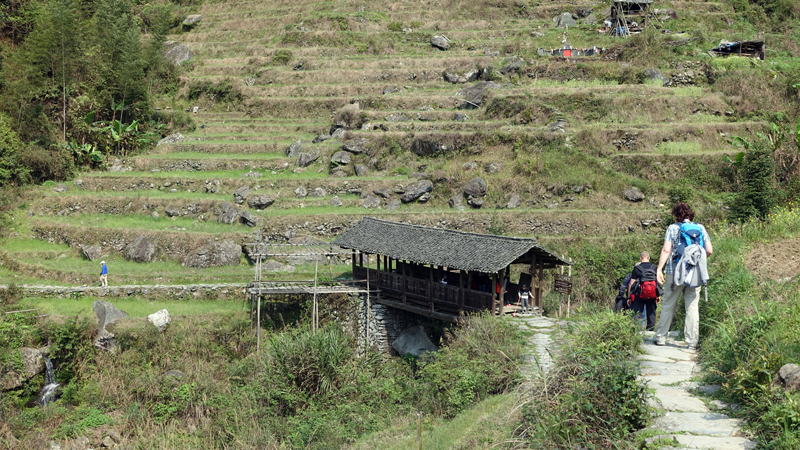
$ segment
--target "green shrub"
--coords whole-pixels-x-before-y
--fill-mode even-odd
[[[273,65],[285,65],[289,63],[292,59],[293,55],[291,51],[286,49],[280,49],[275,51],[272,60]]]
[[[402,31],[403,27],[402,22],[398,22],[397,21],[393,22],[389,22],[388,27],[389,31],[395,32],[399,32]]]
[[[189,85],[187,96],[189,100],[198,100],[202,95],[212,101],[219,102],[230,102],[241,101],[243,97],[240,89],[230,78],[226,78],[215,84],[207,80],[194,82]]]
[[[633,448],[632,444],[625,442],[631,432],[645,427],[649,421],[646,387],[637,381],[638,367],[635,361],[635,355],[641,340],[637,327],[629,316],[607,312],[582,318],[582,323],[572,331],[551,369],[540,383],[531,389],[531,397],[523,408],[523,424],[534,448],[555,448],[572,449],[576,446],[594,448]]]

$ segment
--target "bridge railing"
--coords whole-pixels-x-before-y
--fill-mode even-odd
[[[477,291],[469,289],[461,289],[455,285],[447,285],[422,279],[406,276],[401,274],[371,270],[357,266],[353,274],[353,278],[366,280],[369,275],[370,283],[374,283],[377,288],[400,297],[405,297],[416,302],[430,303],[433,307],[444,306],[450,309],[458,309],[470,311],[490,310],[492,306],[492,294],[488,292]]]

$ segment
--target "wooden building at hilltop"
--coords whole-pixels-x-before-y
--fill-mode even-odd
[[[526,266],[518,282],[530,285],[532,295],[531,306],[541,307],[543,270],[572,264],[544,249],[533,238],[518,238],[465,232],[399,223],[368,217],[351,227],[331,243],[353,252],[353,279],[368,280],[370,290],[377,289],[381,292],[378,303],[442,320],[455,321],[462,312],[490,311],[496,315],[503,312],[503,286],[508,290],[508,299],[516,303],[518,283],[504,282],[512,264],[521,264]],[[374,255],[375,267],[370,267],[370,255]]]

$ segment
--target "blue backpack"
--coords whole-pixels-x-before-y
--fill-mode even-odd
[[[678,237],[673,255],[673,262],[677,263],[683,255],[685,249],[689,246],[695,244],[699,245],[702,249],[704,246],[703,233],[700,225],[690,222],[685,222],[680,225]]]

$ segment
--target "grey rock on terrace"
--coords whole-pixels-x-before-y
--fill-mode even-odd
[[[129,260],[141,263],[146,263],[151,262],[156,252],[156,247],[152,240],[148,236],[140,235],[134,239],[131,243],[126,246],[124,253],[124,257]]]
[[[432,37],[430,41],[432,46],[440,50],[448,50],[450,45],[450,41],[446,37],[437,35]]]
[[[255,195],[257,196],[252,196],[247,199],[247,203],[251,208],[258,209],[264,209],[270,206],[274,203],[274,199],[267,195]]]
[[[93,303],[93,309],[98,321],[98,334],[94,345],[106,350],[113,351],[116,347],[114,340],[114,334],[105,329],[107,325],[115,323],[117,320],[128,317],[127,313],[118,309],[110,302],[95,300]]]
[[[296,141],[286,148],[285,151],[286,156],[290,158],[297,158],[300,154],[302,151],[302,141]]]
[[[169,313],[165,308],[147,316],[147,320],[158,329],[159,332],[163,332],[172,321]]]
[[[624,192],[624,198],[631,202],[639,202],[644,200],[645,196],[641,193],[637,187],[632,187]]]
[[[165,41],[163,45],[165,52],[165,58],[174,65],[179,65],[184,62],[188,61],[192,59],[192,54],[190,48],[185,44],[178,43],[173,41]]]
[[[235,223],[239,218],[240,212],[234,205],[229,202],[224,202],[221,206],[221,211],[218,217],[218,223],[230,224],[228,225]]]
[[[297,158],[296,162],[296,166],[301,167],[307,167],[315,161],[320,157],[320,152],[316,149],[308,152],[302,152]]]
[[[405,187],[405,192],[400,199],[402,203],[409,203],[414,201],[418,199],[424,195],[422,194],[430,193],[433,188],[433,183],[428,180],[423,179],[411,184]]]
[[[98,244],[88,246],[81,246],[82,253],[87,260],[93,261],[99,259],[102,255],[102,247]]]
[[[486,195],[487,191],[487,187],[485,181],[480,177],[476,177],[471,180],[467,184],[464,189],[464,195],[467,196],[478,197],[482,197]]]
[[[213,242],[204,246],[187,256],[183,261],[183,265],[187,267],[203,268],[216,267],[228,265],[239,265],[242,252],[241,246],[229,239],[226,240]]]

